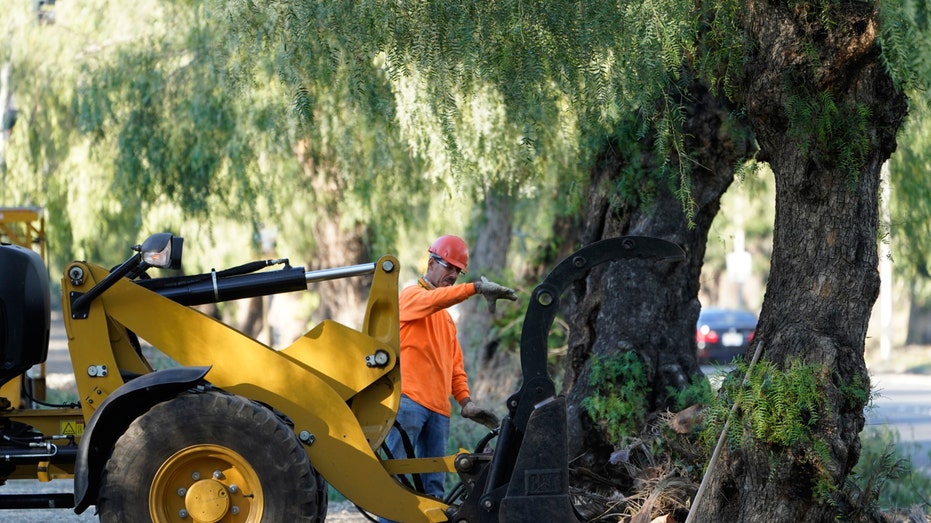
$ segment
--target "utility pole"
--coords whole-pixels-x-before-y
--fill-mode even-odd
[[[879,303],[880,321],[880,355],[883,360],[890,360],[892,350],[892,331],[893,299],[891,247],[891,220],[889,204],[891,190],[889,164],[888,160],[881,166],[881,197],[880,201],[881,225],[886,234],[879,246],[879,261],[880,283]]]

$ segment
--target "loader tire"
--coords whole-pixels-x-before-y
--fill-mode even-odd
[[[189,521],[286,522],[298,521],[319,523],[324,521],[327,509],[326,484],[312,467],[304,450],[291,429],[268,409],[242,397],[215,392],[186,394],[157,405],[135,420],[118,440],[106,465],[97,504],[100,521],[105,523]]]

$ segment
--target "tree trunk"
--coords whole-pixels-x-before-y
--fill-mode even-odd
[[[312,233],[312,240],[308,244],[310,254],[306,264],[308,270],[318,270],[367,263],[376,261],[369,249],[370,228],[359,222],[346,224],[340,202],[341,195],[348,190],[338,168],[319,158],[309,142],[300,141],[295,147],[295,154],[307,173],[306,184],[312,190],[305,194],[295,193],[311,202],[312,215],[300,217],[309,221],[308,226]],[[372,277],[358,278],[341,278],[314,283],[312,289],[317,292],[320,298],[318,307],[312,312],[309,324],[314,325],[324,320],[333,320],[352,328],[361,329]]]
[[[745,27],[752,41],[741,92],[762,158],[769,160],[776,179],[776,214],[771,272],[755,340],[764,346],[762,358],[784,372],[795,360],[819,367],[818,383],[821,400],[820,416],[809,425],[811,445],[790,447],[755,439],[749,426],[742,444],[733,450],[726,445],[710,479],[708,492],[696,510],[697,521],[764,522],[834,522],[837,508],[831,505],[824,489],[839,488],[858,459],[868,377],[863,356],[868,319],[879,288],[877,265],[878,189],[881,166],[895,148],[895,136],[906,110],[903,95],[894,88],[881,63],[877,42],[877,6],[870,2],[830,3],[828,12],[805,13],[803,7],[776,0],[750,1],[745,12]],[[829,112],[829,99],[840,116],[856,114],[863,106],[872,109],[862,131],[855,132],[857,118],[851,115],[846,123],[835,116],[827,142],[818,142],[818,119]],[[812,99],[823,103],[804,121],[792,121],[790,104]],[[865,136],[869,142],[857,152],[862,161],[853,171],[841,161],[845,147],[857,148],[855,140]]]
[[[699,281],[709,227],[718,211],[721,196],[733,182],[733,168],[751,152],[751,143],[746,134],[730,126],[730,107],[699,84],[693,83],[686,100],[687,118],[684,128],[686,153],[694,158],[692,174],[695,209],[692,227],[674,190],[675,182],[659,178],[653,185],[652,205],[614,203],[623,173],[633,168],[655,173],[664,162],[650,151],[640,149],[625,157],[614,144],[607,144],[592,174],[582,246],[604,238],[628,235],[645,235],[669,240],[683,247],[687,259],[676,263],[634,260],[595,267],[585,281],[577,283],[573,293],[578,304],[571,320],[569,347],[570,361],[565,382],[569,407],[570,458],[577,472],[590,470],[624,488],[625,468],[609,466],[609,454],[624,442],[610,440],[582,405],[584,400],[598,393],[591,382],[593,361],[613,359],[624,353],[635,353],[645,366],[647,384],[643,406],[644,415],[665,410],[671,405],[667,389],[681,390],[702,376],[696,360],[695,326],[700,307],[698,300]],[[585,491],[594,487],[579,474],[572,482]],[[652,142],[644,139],[642,149],[648,148]]]
[[[348,229],[340,226],[337,217],[330,220],[319,220],[313,228],[317,246],[313,259],[308,265],[310,270],[316,270],[374,262],[365,242],[367,229],[360,224]],[[356,329],[361,328],[368,296],[368,290],[371,284],[371,277],[363,278],[343,278],[325,281],[314,284],[320,296],[320,305],[313,313],[311,325],[327,319],[333,320]]]
[[[909,291],[909,306],[907,336],[905,342],[906,345],[928,345],[931,341],[931,308],[924,304],[911,288]]]
[[[496,316],[500,316],[513,307],[523,307],[527,304],[513,304],[509,302],[499,302],[497,314],[492,314],[488,311],[486,299],[473,298],[459,305],[460,318],[457,324],[460,344],[463,348],[472,391],[477,400],[487,402],[513,392],[518,385],[512,377],[515,369],[511,362],[513,354],[499,353],[500,339],[491,332]],[[504,189],[492,187],[486,191],[481,216],[474,231],[475,239],[470,246],[469,272],[461,278],[471,280],[485,276],[489,279],[509,286],[514,284],[502,279],[510,246],[513,217],[513,199]]]

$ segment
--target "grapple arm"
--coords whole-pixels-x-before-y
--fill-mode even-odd
[[[592,267],[605,262],[629,259],[650,259],[660,261],[676,261],[684,259],[684,251],[677,245],[657,238],[629,236],[603,240],[583,247],[559,263],[533,291],[523,325],[520,348],[523,383],[519,391],[507,400],[508,415],[502,420],[498,443],[490,464],[478,473],[466,469],[482,461],[481,455],[462,455],[455,461],[461,473],[473,481],[474,486],[452,520],[472,522],[501,522],[578,521],[568,495],[568,448],[565,398],[556,396],[554,383],[547,371],[548,333],[559,309],[560,295],[574,282],[586,276]]]

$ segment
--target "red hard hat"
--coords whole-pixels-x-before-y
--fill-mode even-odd
[[[468,247],[464,240],[456,236],[450,235],[444,235],[435,240],[428,250],[429,252],[442,258],[458,268],[465,273],[468,264],[469,254]]]

